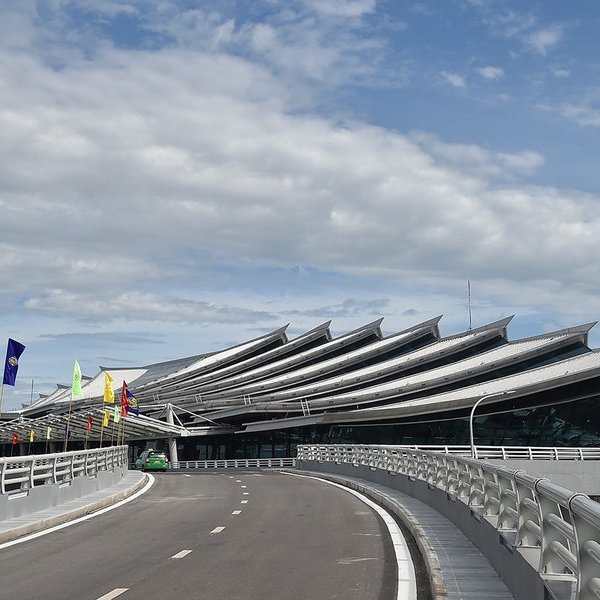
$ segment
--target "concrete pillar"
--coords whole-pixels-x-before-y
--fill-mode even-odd
[[[169,451],[169,459],[171,463],[178,462],[177,437],[168,437]],[[171,403],[167,403],[166,408],[166,422],[172,425],[174,424],[173,409]]]

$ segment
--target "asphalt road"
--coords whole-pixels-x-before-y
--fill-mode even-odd
[[[124,506],[89,520],[0,551],[0,598],[59,600],[152,600],[156,599],[233,600],[322,600],[330,599],[395,600],[396,563],[392,545],[386,528],[374,511],[348,492],[316,480],[273,472],[175,473],[155,474],[156,482],[149,492]]]

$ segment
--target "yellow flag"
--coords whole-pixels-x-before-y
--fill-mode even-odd
[[[104,403],[114,403],[115,399],[114,398],[114,390],[112,387],[111,383],[113,379],[109,373],[105,371],[104,376],[105,380],[104,385]]]
[[[35,435],[35,431],[33,430],[30,431],[29,442],[33,442],[34,440]]]
[[[109,425],[110,414],[108,410],[107,412],[106,409],[103,413],[103,426],[106,427]]]

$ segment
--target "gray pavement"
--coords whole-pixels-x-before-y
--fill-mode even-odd
[[[0,587],[3,597],[42,598],[49,600],[99,600],[120,597],[124,600],[150,600],[154,598],[225,600],[321,600],[328,598],[367,600],[395,600],[396,569],[393,545],[379,516],[361,501],[343,490],[313,479],[294,477],[275,472],[229,472],[223,473],[163,473],[155,475],[156,482],[148,492],[117,509],[44,536],[0,549]]]
[[[118,483],[104,489],[44,510],[34,512],[15,518],[0,521],[0,545],[71,521],[110,506],[134,494],[144,486],[148,479],[146,475],[138,471],[129,471],[125,477]]]

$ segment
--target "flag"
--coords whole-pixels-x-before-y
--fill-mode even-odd
[[[70,438],[72,434],[70,429],[68,425],[69,424],[65,424],[65,438],[68,439]]]
[[[47,426],[46,439],[50,439],[52,428],[51,426]]]
[[[126,409],[127,413],[133,413],[137,416],[139,416],[139,405],[138,401],[129,389],[126,386],[126,394],[127,402]]]
[[[93,421],[92,416],[88,416],[86,430],[89,432],[92,428]]]
[[[121,411],[120,411],[118,406],[116,404],[114,407],[113,417],[114,423],[118,424],[120,421],[121,415]]]
[[[122,416],[126,416],[127,412],[128,401],[127,392],[128,390],[127,385],[125,381],[124,380],[122,385],[121,400],[121,414]]]
[[[106,411],[106,409],[103,413],[103,427],[107,427],[109,424],[110,415],[109,411]]]
[[[33,430],[30,431],[29,441],[30,443],[34,441],[35,433],[35,431]]]
[[[74,361],[73,376],[71,392],[73,397],[80,397],[84,395],[82,390],[81,383],[82,376],[80,366],[77,360]]]
[[[19,436],[16,432],[12,434],[11,439],[11,443],[14,445],[18,444],[19,440]]]
[[[111,383],[113,379],[109,373],[105,371],[104,376],[104,403],[114,403],[114,391],[112,387]]]
[[[8,340],[3,379],[3,384],[14,386],[18,368],[18,361],[22,353],[25,349],[26,346],[14,340],[9,338]]]

